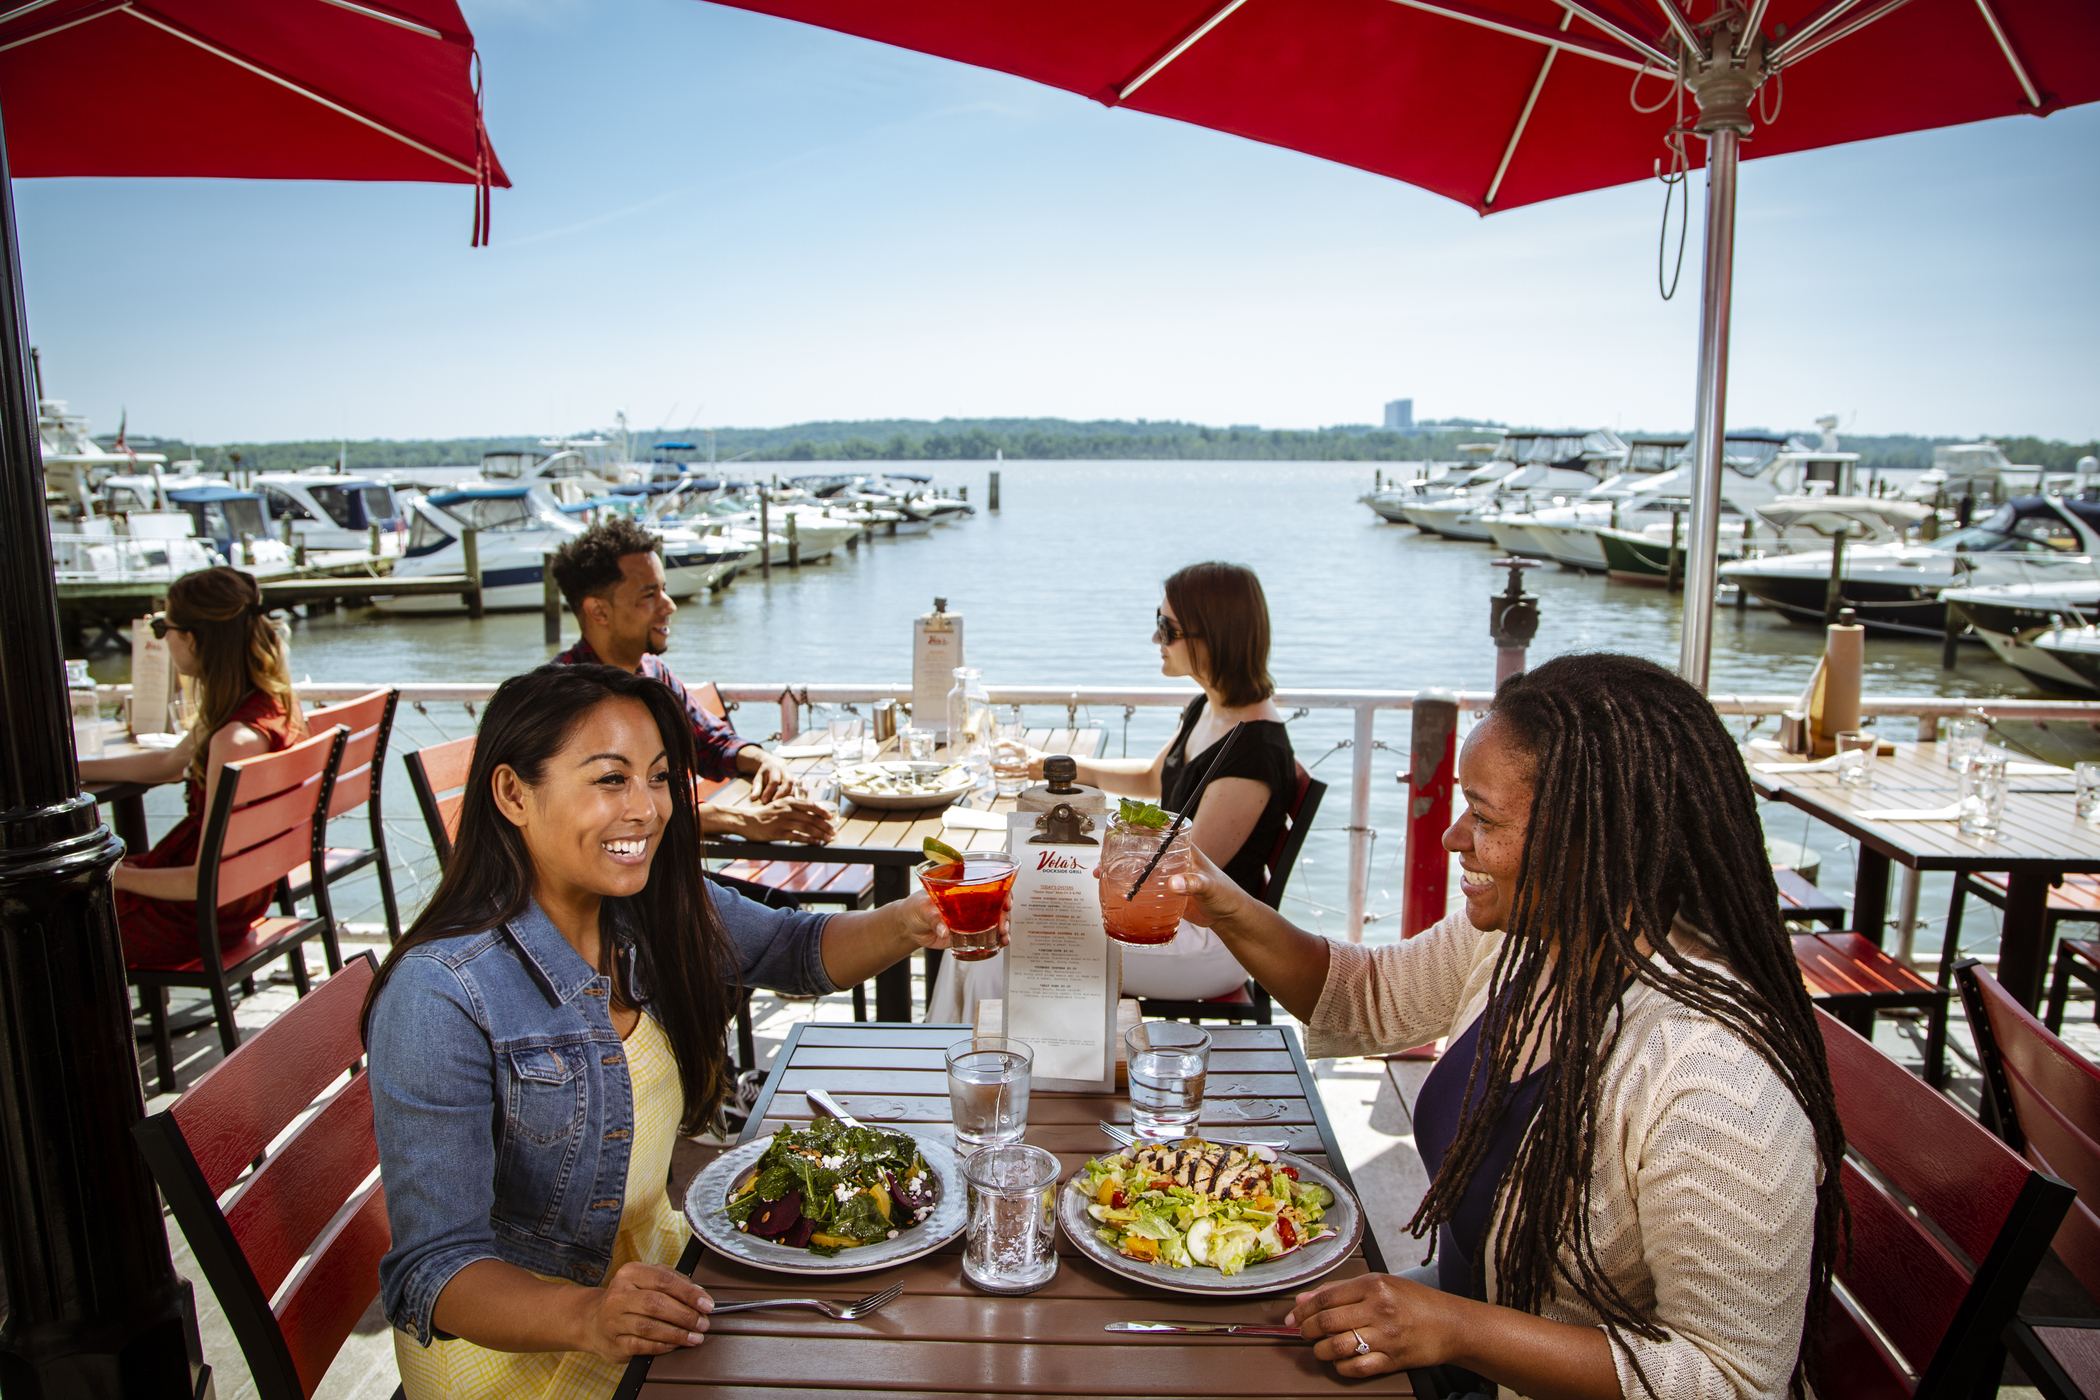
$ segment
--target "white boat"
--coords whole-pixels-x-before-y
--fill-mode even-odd
[[[1940,595],[1948,607],[2000,659],[2044,690],[2082,694],[2097,690],[2087,675],[2067,664],[2060,647],[2056,652],[2037,644],[2043,637],[2089,628],[2100,616],[2100,576],[2093,577],[1948,588]]]
[[[1506,432],[1494,447],[1494,457],[1475,471],[1448,496],[1403,506],[1404,516],[1419,529],[1453,539],[1493,543],[1486,517],[1563,505],[1617,471],[1627,455],[1627,444],[1609,429],[1571,430],[1556,432]]]
[[[382,554],[399,553],[407,530],[407,512],[391,485],[375,478],[318,470],[258,473],[253,483],[268,505],[273,525],[281,529],[286,520],[291,523],[292,542],[314,550],[369,551],[371,526],[379,527]]]
[[[87,418],[68,413],[65,401],[39,398],[38,407],[40,458],[44,474],[47,508],[55,524],[76,526],[107,510],[97,510],[104,479],[120,474],[143,478],[149,484],[164,476],[165,454],[135,452],[123,445],[124,435],[121,429],[115,446],[105,449],[91,437]],[[165,497],[154,496],[137,502],[137,509],[166,510]]]
[[[186,511],[156,512],[138,511],[125,518],[126,533],[117,533],[118,520],[91,518],[74,522],[76,529],[52,531],[54,577],[61,582],[137,582],[170,583],[185,574],[225,563],[210,541],[195,538],[192,518]]]

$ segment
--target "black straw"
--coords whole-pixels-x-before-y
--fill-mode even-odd
[[[1179,813],[1171,824],[1154,855],[1126,896],[1126,902],[1135,900],[1140,889],[1160,862],[1171,845],[1173,839],[1187,818],[1187,813]],[[1210,777],[1229,753],[1245,724],[1242,720],[1229,732],[1195,789],[1199,798]]]

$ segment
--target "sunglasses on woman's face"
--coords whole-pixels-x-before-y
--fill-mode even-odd
[[[1185,639],[1191,635],[1162,613],[1155,613],[1155,629],[1152,639],[1155,644],[1169,645]]]
[[[169,631],[179,631],[187,633],[188,629],[170,622],[165,614],[154,615],[149,624],[154,638],[158,640],[164,640]]]

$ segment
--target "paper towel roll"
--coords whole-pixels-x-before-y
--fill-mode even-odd
[[[1864,626],[1841,623],[1828,626],[1825,663],[1821,670],[1818,703],[1812,716],[1816,755],[1821,756],[1836,752],[1835,735],[1859,729],[1864,653]]]

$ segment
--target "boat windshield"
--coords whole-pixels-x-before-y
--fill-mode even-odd
[[[367,486],[360,489],[367,523],[382,523],[393,519],[400,513],[390,489],[384,486]]]
[[[330,484],[315,484],[309,488],[311,495],[338,528],[347,529],[355,528],[350,489]]]
[[[260,488],[270,505],[273,518],[311,521],[315,516],[296,498],[281,488],[265,485]]]
[[[452,536],[446,532],[423,511],[414,511],[406,553],[412,557],[417,557],[434,551],[452,542]]]
[[[2082,540],[2070,523],[2052,509],[2023,509],[2015,502],[2000,507],[1988,520],[1941,538],[1936,546],[1940,551],[1981,552],[2015,552],[2077,554],[2083,552]]]
[[[443,508],[467,524],[486,532],[525,530],[537,526],[537,512],[532,502],[523,494],[515,496],[470,498],[448,502]]]

